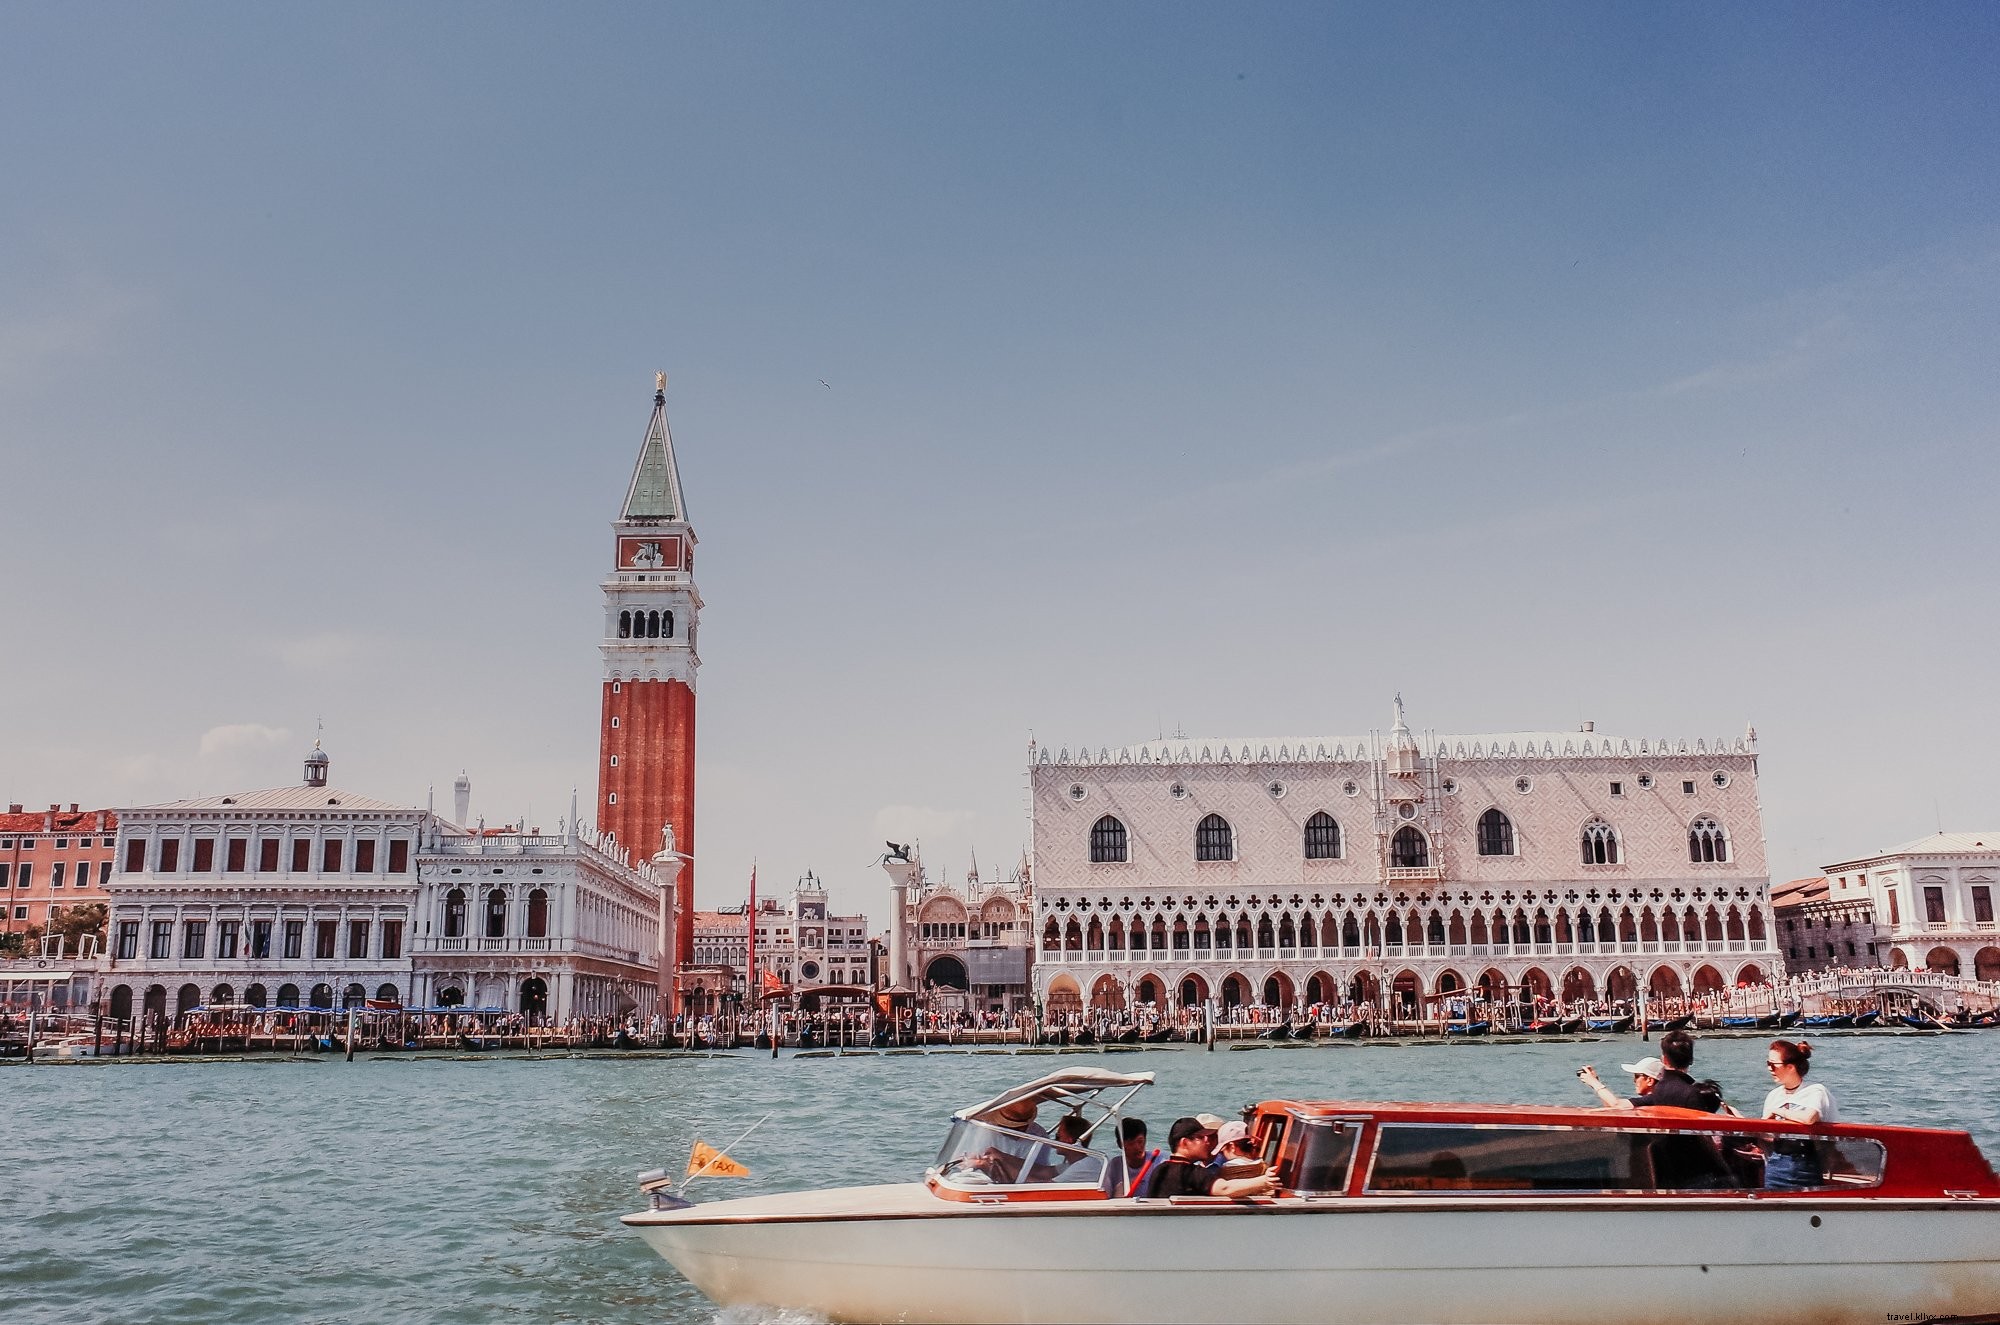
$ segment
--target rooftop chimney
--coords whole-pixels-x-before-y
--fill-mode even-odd
[[[11,803],[8,807],[8,813],[13,814],[19,814],[24,812],[22,803]]]
[[[1581,731],[1585,733],[1594,733],[1594,721],[1585,720],[1581,725]]]

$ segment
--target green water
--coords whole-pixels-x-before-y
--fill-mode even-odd
[[[684,1164],[693,1136],[721,1145],[766,1111],[776,1116],[732,1152],[752,1167],[751,1179],[697,1183],[696,1195],[716,1196],[916,1178],[936,1150],[948,1112],[1065,1064],[1158,1073],[1137,1107],[1160,1134],[1175,1116],[1272,1097],[1417,1098],[1591,1104],[1573,1069],[1593,1061],[1608,1080],[1647,1049],[1631,1036],[1589,1043],[1471,1043],[1053,1055],[976,1054],[627,1060],[383,1059],[0,1067],[0,1093],[13,1145],[0,1228],[0,1320],[19,1322],[714,1322],[719,1314],[616,1220],[641,1204],[631,1178],[644,1167]],[[1813,1077],[1832,1088],[1846,1119],[1969,1127],[1989,1155],[2000,1156],[2000,1031],[1940,1038],[1831,1035],[1817,1041]],[[1718,1078],[1738,1107],[1755,1113],[1767,1088],[1763,1038],[1702,1040],[1695,1075]]]

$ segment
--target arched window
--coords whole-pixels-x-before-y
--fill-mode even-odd
[[[1358,923],[1354,915],[1350,913],[1345,916],[1342,926],[1341,935],[1342,948],[1349,950],[1354,950],[1360,948],[1360,932]]]
[[[332,1009],[334,994],[331,984],[326,983],[319,983],[313,986],[309,999],[310,1007],[321,1009]]]
[[[622,610],[619,615],[618,638],[627,638],[631,637],[632,613],[628,610]]]
[[[1445,925],[1441,915],[1435,911],[1430,914],[1427,930],[1426,939],[1428,943],[1435,946],[1444,944],[1446,940]]]
[[[1196,861],[1233,861],[1233,833],[1228,821],[1218,814],[1211,814],[1202,819],[1197,827],[1196,844]]]
[[[649,611],[648,616],[648,638],[658,638],[660,634],[660,615],[658,611]]]
[[[1712,863],[1728,861],[1726,838],[1718,821],[1706,815],[1696,819],[1690,827],[1688,838],[1690,861],[1694,863]]]
[[[674,616],[671,610],[661,612],[661,634],[663,638],[672,638],[674,633]]]
[[[1481,816],[1477,826],[1478,854],[1482,856],[1511,856],[1515,854],[1513,825],[1508,817],[1496,808],[1490,808]]]
[[[1606,865],[1619,863],[1618,839],[1615,830],[1606,822],[1600,819],[1593,819],[1584,825],[1581,836],[1582,863],[1586,865]]]
[[[1391,863],[1393,867],[1408,868],[1423,868],[1428,866],[1428,843],[1422,832],[1414,827],[1407,825],[1397,830],[1392,839],[1391,848]]]
[[[1341,839],[1338,823],[1326,812],[1316,812],[1306,823],[1304,829],[1304,854],[1306,859],[1337,859],[1341,853]]]
[[[466,930],[466,896],[463,890],[454,887],[446,895],[443,921],[444,937],[451,938],[464,937]]]
[[[527,913],[527,936],[533,938],[546,938],[548,931],[548,895],[545,889],[536,888],[529,894]]]
[[[1043,951],[1053,952],[1059,949],[1060,940],[1059,936],[1060,932],[1055,917],[1051,916],[1046,921],[1043,938]]]
[[[268,1000],[268,992],[265,986],[261,984],[252,984],[246,988],[244,995],[244,1002],[251,1007],[261,1009],[267,1006]]]
[[[359,1008],[364,1006],[367,998],[365,987],[358,982],[347,985],[344,990],[341,1005],[342,1009]]]
[[[1128,859],[1128,835],[1124,824],[1115,816],[1105,815],[1098,819],[1091,829],[1090,842],[1090,862],[1095,863],[1125,863]]]
[[[280,1008],[295,1008],[299,1007],[300,993],[297,985],[288,983],[280,986],[276,998],[276,1006]]]
[[[503,937],[506,933],[507,901],[504,890],[496,888],[489,892],[486,899],[484,932],[486,937],[493,938]]]

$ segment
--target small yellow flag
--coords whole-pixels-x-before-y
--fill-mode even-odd
[[[748,1177],[750,1169],[697,1138],[693,1145],[686,1176]]]

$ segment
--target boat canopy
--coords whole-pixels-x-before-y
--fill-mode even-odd
[[[1154,1073],[1121,1074],[1098,1069],[1078,1068],[1053,1073],[1013,1088],[989,1100],[957,1111],[952,1117],[959,1119],[978,1118],[1017,1102],[1031,1099],[1039,1103],[1055,1101],[1074,1107],[1093,1097],[1099,1091],[1115,1088],[1136,1088],[1152,1084],[1155,1078]]]

